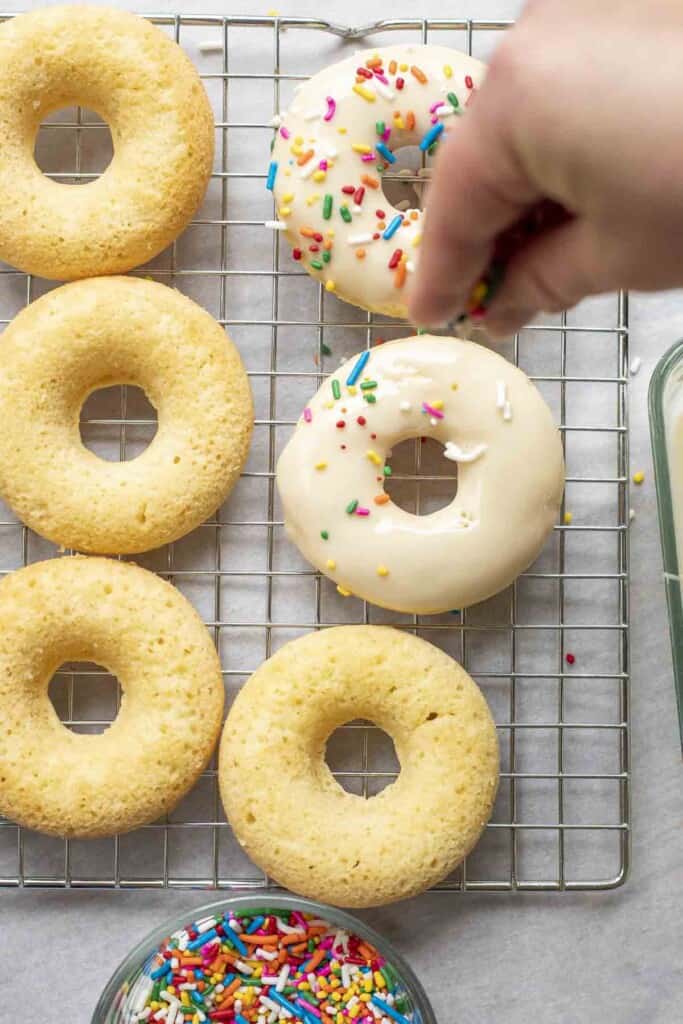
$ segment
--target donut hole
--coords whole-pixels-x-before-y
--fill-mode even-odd
[[[108,167],[113,159],[114,151],[112,136],[108,124],[95,113],[82,108],[70,107],[53,112],[41,123],[36,136],[34,147],[34,159],[42,173],[60,183],[74,185],[85,184],[101,175]]]
[[[396,162],[388,167],[382,175],[381,183],[383,193],[388,203],[399,210],[408,209],[422,209],[425,204],[425,196],[431,170],[432,158],[422,153],[417,145],[405,145],[396,148],[393,152]]]
[[[88,396],[83,405],[80,417],[80,434],[83,445],[101,459],[112,462],[129,461],[141,455],[154,439],[158,429],[157,412],[142,389],[133,385],[98,388]]]
[[[371,721],[356,720],[342,724],[330,734],[326,742],[325,755],[326,764],[339,786],[348,793],[370,799],[394,783],[400,772],[400,765],[392,737]]]
[[[429,515],[449,505],[457,495],[457,464],[445,458],[443,445],[430,438],[409,438],[394,447],[387,462],[392,472],[390,476],[385,478],[384,487],[394,503],[406,511],[415,515]]]
[[[96,663],[80,662],[66,662],[57,669],[48,685],[48,696],[60,720],[66,729],[78,734],[95,735],[105,732],[116,717],[120,702],[121,689],[117,679],[104,667]]]

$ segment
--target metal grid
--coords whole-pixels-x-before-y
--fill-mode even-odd
[[[292,18],[178,17],[152,19],[186,48],[197,64],[216,110],[217,160],[206,203],[190,230],[162,257],[139,271],[180,289],[203,302],[236,339],[249,368],[257,409],[253,455],[235,493],[211,521],[182,541],[138,560],[169,578],[194,602],[217,640],[229,699],[253,670],[283,642],[310,629],[346,622],[386,622],[415,631],[456,656],[482,686],[496,718],[502,750],[501,786],[493,818],[471,858],[439,890],[565,890],[614,888],[625,880],[629,851],[627,298],[623,295],[582,305],[578,310],[524,330],[504,351],[534,379],[557,415],[565,445],[568,473],[563,515],[539,561],[502,595],[462,613],[425,617],[393,615],[353,598],[344,601],[285,541],[273,478],[277,455],[307,397],[334,366],[366,344],[406,334],[405,325],[361,313],[325,294],[291,262],[280,238],[259,228],[272,214],[264,187],[270,117],[284,107],[293,85],[344,53],[344,46],[403,41],[442,42],[484,57],[508,23],[425,19],[389,21],[352,31],[321,21]],[[50,886],[259,888],[268,882],[242,855],[223,816],[213,763],[191,795],[167,818],[127,836],[91,843],[44,838],[0,819],[0,885]],[[133,388],[123,387],[96,394],[84,407],[82,433],[87,444],[109,458],[131,458],[154,433],[153,411]],[[370,723],[343,726],[330,740],[327,758],[342,786],[368,797],[395,778],[397,767],[389,739]],[[63,181],[85,181],[97,174],[91,155],[105,137],[102,122],[80,110],[62,115],[41,130],[37,150],[45,171]],[[50,690],[65,725],[80,731],[101,731],[117,712],[117,682],[96,666],[63,666]],[[429,511],[456,482],[443,474],[443,460],[417,440],[394,452],[393,498],[414,511]],[[0,569],[4,572],[57,553],[0,505]],[[0,329],[47,284],[0,266]],[[246,228],[249,247],[233,239]],[[214,55],[198,43],[216,42]]]

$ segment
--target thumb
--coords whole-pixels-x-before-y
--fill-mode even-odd
[[[594,224],[582,219],[574,219],[560,227],[541,235],[515,254],[507,266],[504,280],[492,301],[484,321],[488,333],[495,338],[515,333],[539,312],[557,313],[575,305],[585,297],[618,288],[625,283],[619,247],[609,244]]]

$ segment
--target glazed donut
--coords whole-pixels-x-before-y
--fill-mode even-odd
[[[293,248],[293,257],[331,292],[363,309],[407,319],[406,286],[415,267],[422,230],[423,213],[417,209],[402,211],[391,205],[382,191],[381,175],[395,160],[393,150],[418,144],[423,151],[432,151],[442,134],[454,127],[484,75],[485,64],[451,48],[428,45],[396,45],[359,53],[316,74],[299,89],[289,110],[278,119],[267,183],[275,197],[278,219],[272,226],[283,229]]]
[[[21,311],[3,334],[0,355],[0,494],[31,529],[60,545],[89,553],[138,553],[175,540],[201,523],[219,506],[237,480],[248,453],[253,417],[249,383],[237,350],[215,320],[187,297],[158,283],[140,279],[112,277],[73,282],[48,293]],[[80,409],[93,390],[123,383],[141,386],[158,413],[158,432],[146,450],[129,462],[104,461],[84,446],[79,431]]]
[[[548,407],[525,374],[495,352],[460,339],[424,335],[389,343],[365,352],[342,365],[322,386],[306,408],[277,464],[277,480],[288,536],[312,564],[336,582],[342,595],[350,592],[383,607],[403,612],[434,613],[472,605],[503,589],[537,557],[557,517],[564,485],[563,449]],[[444,457],[457,464],[457,494],[448,506],[423,517],[411,514],[392,503],[384,489],[390,450],[405,439],[422,436],[433,438],[444,446]]]
[[[53,279],[68,280],[94,275],[124,272],[155,257],[180,234],[202,201],[213,165],[213,117],[207,95],[193,66],[177,45],[151,23],[124,11],[88,6],[60,6],[37,10],[6,21],[0,31],[0,258],[26,272]],[[52,112],[76,104],[97,112],[110,127],[114,150],[112,162],[99,179],[75,186],[56,182],[45,177],[34,160],[34,144],[41,121]]]
[[[498,748],[495,727],[483,695],[468,674],[441,650],[410,634],[387,627],[344,625],[309,634],[285,645],[256,671],[239,693],[228,715],[220,745],[219,784],[228,819],[241,846],[263,871],[296,893],[337,905],[362,907],[382,904],[415,895],[447,876],[473,847],[491,813],[498,782]],[[397,780],[369,801],[342,789],[325,763],[326,742],[337,727],[356,718],[371,720],[393,739],[401,771]]]
[[[188,791],[210,759],[221,726],[224,695],[219,659],[207,631],[188,601],[168,583],[138,566],[106,559],[75,556],[35,563],[4,578],[0,588],[0,813],[24,826],[55,835],[93,838],[131,830],[167,814]],[[115,721],[100,735],[77,734],[61,724],[47,694],[50,679],[64,661],[94,661],[118,677],[124,695]]]

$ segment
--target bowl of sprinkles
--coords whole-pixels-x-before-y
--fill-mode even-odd
[[[201,1024],[214,1021],[232,1024],[373,1024],[436,1024],[436,1019],[420,983],[407,964],[385,939],[354,917],[333,907],[273,892],[234,897],[202,907],[193,916],[169,921],[148,935],[119,966],[105,988],[92,1017],[92,1024],[136,1024],[147,1021],[168,1024]]]

